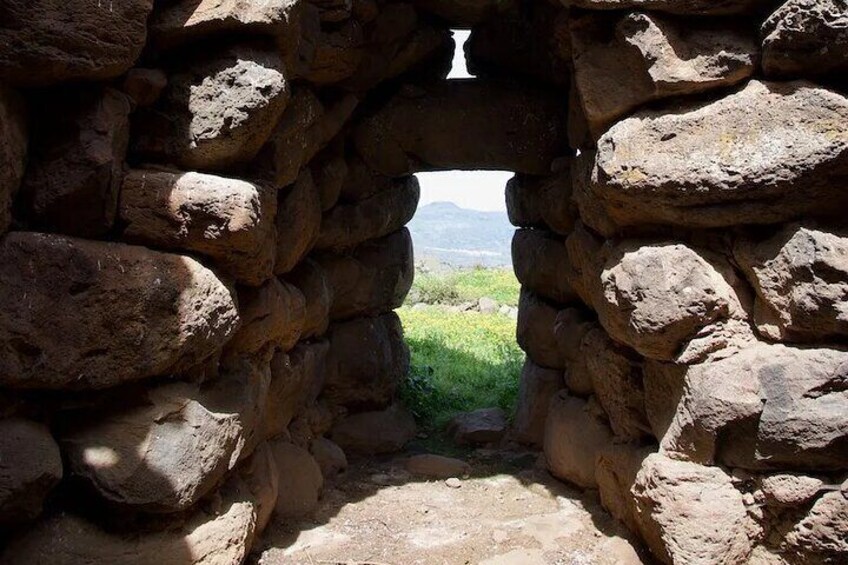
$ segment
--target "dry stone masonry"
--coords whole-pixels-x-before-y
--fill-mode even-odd
[[[642,539],[657,561],[676,564],[848,562],[848,4],[843,0],[143,0],[1,0],[0,16],[0,563],[19,564],[237,564],[263,549],[262,532],[274,515],[284,521],[310,515],[325,483],[346,468],[346,456],[395,452],[416,434],[414,420],[395,398],[410,361],[396,309],[413,283],[413,249],[406,228],[420,198],[415,172],[458,168],[514,171],[505,195],[516,232],[512,253],[522,291],[516,340],[527,353],[513,437],[542,449],[552,475],[598,494],[606,509]],[[448,81],[454,27],[472,29],[465,55],[476,78]]]

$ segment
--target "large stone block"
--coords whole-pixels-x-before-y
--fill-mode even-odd
[[[323,488],[323,478],[320,467],[309,451],[285,441],[279,440],[269,444],[275,461],[278,474],[279,487],[275,508],[275,514],[280,519],[290,521],[309,517],[317,508],[321,492]]]
[[[767,76],[782,77],[811,77],[831,74],[837,76],[848,71],[848,25],[845,2],[841,0],[790,0],[783,3],[762,26],[763,46],[763,67]]]
[[[290,90],[283,61],[275,50],[251,46],[236,46],[188,57],[169,77],[169,83],[162,97],[154,107],[142,110],[134,119],[134,150],[146,157],[166,160],[185,168],[206,171],[222,170],[246,163],[255,157],[271,135],[289,101]]]
[[[543,367],[554,369],[566,369],[567,361],[562,341],[564,337],[557,326],[558,309],[527,289],[522,289],[519,302],[516,336],[519,345],[533,362]]]
[[[19,418],[0,419],[0,526],[10,527],[32,521],[41,514],[43,504],[47,496],[63,477],[63,466],[59,448],[45,425]]]
[[[553,160],[567,153],[566,126],[566,105],[554,94],[529,87],[477,80],[455,80],[441,82],[423,87],[408,87],[387,102],[384,107],[361,122],[354,133],[356,148],[369,166],[386,175],[397,177],[425,170],[473,169],[508,170],[523,173],[542,175],[550,173]]]
[[[356,19],[350,19],[331,29],[323,29],[316,38],[313,58],[310,66],[304,77],[309,82],[318,86],[327,86],[341,82],[349,78],[357,71],[364,55],[365,47],[365,40],[362,27]]]
[[[321,231],[316,244],[316,249],[339,251],[356,246],[365,241],[385,236],[400,229],[411,220],[418,206],[420,191],[418,179],[413,176],[396,181],[392,188],[352,204],[339,204],[324,215],[321,224]]]
[[[60,236],[18,232],[7,235],[0,246],[0,287],[4,302],[0,319],[0,384],[16,388],[66,389],[100,388],[188,369],[214,354],[234,334],[240,322],[235,297],[216,275],[192,259],[121,244],[88,241]]]
[[[347,452],[363,455],[377,455],[397,452],[403,449],[404,445],[413,439],[416,434],[416,427],[414,419],[408,411],[397,403],[384,410],[359,413],[346,417],[333,427],[331,439]]]
[[[330,345],[327,361],[326,380],[323,396],[332,404],[345,406],[352,409],[380,408],[389,404],[400,381],[407,373],[409,366],[409,350],[403,339],[402,325],[396,314],[392,313],[373,318],[359,318],[331,325],[327,335]]]
[[[333,288],[324,270],[319,263],[311,259],[305,259],[294,270],[285,277],[285,281],[300,290],[305,299],[305,318],[300,338],[304,340],[321,336],[326,332],[330,321],[329,316],[333,300]]]
[[[76,416],[62,433],[61,443],[68,461],[70,474],[86,482],[104,499],[117,506],[146,512],[167,513],[187,510],[218,485],[237,462],[250,454],[261,438],[260,422],[263,416],[270,377],[268,366],[260,361],[236,360],[225,366],[219,376],[201,386],[184,383],[169,384],[153,388],[125,402],[116,401],[102,412]]]
[[[27,112],[22,98],[18,93],[2,86],[0,90],[0,234],[5,233],[11,222],[11,212],[13,203],[23,178],[27,155],[28,135]]]
[[[27,86],[41,86],[76,80],[103,80],[119,76],[132,66],[140,54],[145,43],[147,32],[146,21],[153,7],[153,0],[129,0],[110,5],[96,4],[81,0],[62,1],[58,0],[9,0],[3,3],[3,16],[0,25],[0,45],[5,46],[0,55],[0,80],[6,83]]]
[[[306,307],[305,298],[299,289],[289,284],[273,278],[259,288],[244,287],[239,290],[239,300],[242,325],[226,346],[227,352],[250,353],[257,353],[269,346],[273,349],[289,350],[300,340],[306,317]]]
[[[658,454],[652,454],[644,461],[631,491],[636,501],[636,519],[643,537],[652,553],[664,563],[746,563],[753,548],[752,530],[741,493],[733,485],[731,477],[719,468],[702,466],[697,464],[669,459]]]
[[[544,368],[539,366],[527,359],[522,370],[516,411],[514,419],[513,428],[516,439],[520,442],[538,446],[543,444],[546,421],[551,400],[558,391],[564,388],[564,375],[562,370]]]
[[[129,137],[130,100],[123,94],[111,88],[88,87],[67,87],[36,98],[31,106],[38,111],[33,112],[29,160],[21,191],[23,213],[31,225],[45,231],[53,231],[86,237],[102,236],[111,229],[115,219]]]
[[[754,74],[759,58],[758,46],[750,30],[729,26],[727,21],[705,24],[689,20],[684,23],[649,13],[633,12],[612,17],[595,13],[571,18],[571,40],[573,44],[575,83],[591,133],[596,140],[616,121],[645,103],[669,97],[694,94],[739,83]]]
[[[601,504],[612,516],[623,523],[634,533],[639,533],[639,528],[637,506],[632,492],[637,476],[646,458],[656,451],[656,446],[638,447],[633,444],[613,444],[599,452],[596,459],[595,477],[597,481]]]
[[[512,257],[515,274],[522,286],[544,298],[560,305],[565,305],[578,299],[570,283],[571,264],[564,240],[559,236],[545,230],[533,229],[523,229],[515,232],[512,244]]]
[[[132,170],[125,176],[120,197],[119,215],[124,224],[123,239],[130,242],[154,247],[195,252],[210,258],[215,265],[241,283],[256,286],[260,285],[272,276],[276,252],[276,230],[274,222],[277,203],[276,191],[243,181],[196,173],[175,173],[152,170]]]
[[[277,242],[275,266],[275,273],[281,275],[290,272],[312,249],[318,239],[321,227],[321,202],[310,172],[305,169],[299,176],[293,186],[281,193],[276,218]]]
[[[848,335],[848,236],[843,232],[835,232],[794,224],[765,239],[743,239],[736,242],[734,257],[756,292],[754,316],[759,332],[769,339],[785,341],[828,341]]]
[[[612,444],[612,434],[607,425],[603,411],[593,400],[587,402],[569,395],[563,390],[554,397],[549,408],[544,437],[544,452],[548,468],[554,476],[584,488],[597,488],[598,484],[595,475],[595,464],[597,456]]]
[[[693,228],[716,228],[742,224],[771,224],[808,216],[837,216],[848,204],[848,195],[841,188],[848,177],[848,132],[840,125],[848,119],[848,99],[837,93],[804,82],[776,83],[752,81],[740,91],[713,102],[684,103],[661,110],[643,111],[614,125],[599,141],[597,152],[579,157],[582,166],[575,167],[575,192],[583,221],[607,237],[626,227],[663,224]]]
[[[848,498],[845,494],[844,484],[841,492],[833,492],[825,494],[815,502],[808,514],[789,531],[780,545],[780,549],[795,556],[800,562],[819,563],[837,563],[845,559],[848,551]]]
[[[315,402],[324,384],[326,356],[330,346],[325,340],[312,343],[302,343],[287,353],[278,350],[271,362],[271,379],[266,408],[265,435],[268,439],[284,435],[287,431],[290,423]]]
[[[386,237],[364,243],[347,254],[320,253],[314,257],[326,274],[333,296],[330,317],[333,321],[360,316],[378,315],[392,310],[401,306],[412,285],[414,274],[412,239],[406,228]]]

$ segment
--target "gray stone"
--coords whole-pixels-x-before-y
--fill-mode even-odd
[[[544,298],[560,305],[564,305],[576,300],[577,296],[571,285],[569,276],[571,265],[565,243],[561,237],[544,230],[517,230],[513,238],[512,249],[513,266],[517,277],[522,286]]]
[[[347,452],[365,455],[373,455],[391,453],[399,451],[416,436],[416,426],[412,416],[404,407],[396,404],[382,411],[358,413],[343,419],[333,427],[331,439]]]
[[[307,450],[279,439],[269,445],[274,458],[278,474],[279,487],[275,510],[276,516],[280,519],[290,521],[309,517],[317,508],[319,499],[323,488],[323,478],[320,467],[311,454]]]
[[[502,439],[507,429],[507,422],[505,413],[499,408],[486,408],[457,414],[449,423],[446,430],[447,434],[452,437],[454,442],[459,445],[496,443]]]
[[[562,370],[548,369],[539,366],[527,359],[522,370],[516,411],[513,427],[516,439],[520,442],[538,446],[542,446],[544,439],[545,425],[551,400],[556,393],[564,387],[564,374]]]

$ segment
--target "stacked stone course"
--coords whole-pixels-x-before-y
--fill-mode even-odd
[[[838,563],[848,558],[848,237],[845,225],[848,196],[848,7],[843,0],[473,0],[270,0],[133,0],[118,2],[6,0],[0,7],[0,492],[0,563],[241,563],[256,549],[273,514],[291,521],[314,510],[324,481],[344,469],[344,453],[375,454],[398,450],[416,432],[411,417],[394,399],[410,362],[397,309],[413,282],[413,249],[406,225],[419,202],[415,172],[445,169],[504,169],[517,173],[506,189],[510,218],[517,228],[512,255],[522,290],[516,339],[527,354],[515,427],[517,439],[543,448],[552,475],[599,493],[603,505],[666,563]],[[456,26],[472,29],[466,55],[477,79],[446,81]]]

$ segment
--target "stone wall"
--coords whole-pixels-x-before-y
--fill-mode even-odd
[[[668,563],[839,562],[848,556],[848,349],[848,234],[844,233],[848,196],[848,8],[843,0],[593,0],[531,1],[235,0],[6,1],[0,9],[0,317],[0,563],[239,563],[256,546],[273,513],[286,520],[311,512],[324,482],[344,466],[344,455],[396,451],[415,431],[410,417],[393,399],[410,360],[395,309],[411,286],[413,258],[407,223],[418,201],[415,172],[442,169],[504,169],[516,172],[505,193],[516,232],[513,263],[523,286],[517,340],[529,356],[522,377],[516,437],[542,447],[553,475],[598,492],[607,510],[640,535],[657,558]],[[449,28],[471,27],[467,56],[476,80],[445,81],[453,50]]]

